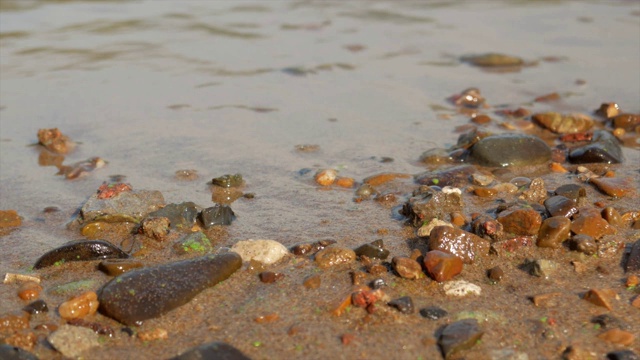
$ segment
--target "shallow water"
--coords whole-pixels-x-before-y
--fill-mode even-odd
[[[640,113],[640,3],[636,1],[437,1],[415,2],[369,1],[335,2],[293,1],[1,1],[0,6],[0,209],[15,209],[24,219],[22,228],[1,239],[2,257],[0,273],[26,269],[46,250],[81,236],[64,228],[76,210],[111,175],[124,175],[133,188],[162,190],[167,202],[193,201],[202,206],[211,206],[211,194],[206,184],[212,177],[240,172],[248,182],[244,190],[257,194],[254,200],[238,200],[232,206],[239,218],[229,229],[228,244],[247,238],[274,238],[288,245],[311,239],[336,238],[349,247],[376,238],[379,228],[401,229],[390,210],[372,202],[355,204],[352,190],[319,190],[309,178],[297,174],[302,168],[340,168],[340,174],[358,180],[383,171],[415,174],[424,170],[417,160],[424,150],[456,143],[455,126],[468,123],[468,116],[458,115],[446,98],[469,87],[479,87],[490,105],[528,106],[533,112],[549,109],[590,113],[603,102],[615,101],[627,112]],[[38,150],[32,146],[38,129],[56,127],[81,144],[65,161],[71,163],[99,155],[109,164],[82,179],[71,181],[55,176],[55,167],[38,167]],[[516,72],[491,73],[458,61],[462,55],[497,52],[518,56],[533,64]],[[179,169],[196,169],[201,177],[193,182],[176,181],[174,174]],[[559,103],[531,103],[535,97],[556,91],[564,97]],[[639,151],[624,149],[628,165],[638,168]],[[319,144],[319,153],[300,153],[294,149],[299,144]],[[60,214],[42,214],[46,206],[59,206]],[[403,191],[413,187],[409,182],[397,186]],[[391,157],[395,161],[383,164],[381,157]]]

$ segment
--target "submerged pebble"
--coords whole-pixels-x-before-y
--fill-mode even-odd
[[[477,319],[464,319],[447,325],[442,331],[438,341],[445,359],[458,352],[472,347],[481,339],[484,333],[479,326]]]
[[[199,208],[194,202],[184,202],[182,203],[175,203],[169,204],[158,210],[151,212],[146,216],[149,218],[167,218],[169,221],[171,229],[181,229],[186,230],[191,228],[195,224],[199,209]]]
[[[587,131],[594,125],[594,121],[589,116],[582,114],[568,114],[564,115],[556,112],[550,112],[546,113],[534,114],[531,119],[541,126],[555,133],[561,134],[578,133]]]
[[[323,249],[328,246],[336,243],[336,241],[328,239],[329,240],[321,240],[313,242],[308,242],[295,245],[291,248],[291,252],[295,255],[300,256],[308,255],[312,255]]]
[[[239,187],[245,184],[241,174],[227,174],[216,178],[213,178],[211,182],[212,185],[229,188],[232,187]]]
[[[143,266],[141,262],[131,259],[108,259],[100,262],[98,268],[106,274],[110,276],[115,276],[120,275],[124,273],[133,269],[139,268]]]
[[[216,204],[212,207],[207,208],[203,210],[200,215],[200,219],[205,229],[207,229],[217,225],[230,225],[235,218],[235,215],[231,208],[227,205]]]
[[[383,240],[379,239],[370,243],[364,244],[358,247],[354,251],[357,256],[366,256],[370,258],[375,258],[379,259],[384,260],[388,257],[389,251],[384,246]]]
[[[172,246],[174,250],[178,255],[182,255],[193,252],[198,253],[202,255],[209,252],[213,249],[212,245],[210,241],[204,233],[200,232],[193,232],[183,236],[175,242]]]
[[[547,144],[538,137],[530,135],[505,133],[507,134],[492,135],[484,138],[477,142],[470,150],[470,160],[478,165],[496,167],[516,166],[535,165],[545,163],[551,159],[551,150]]]
[[[211,287],[231,276],[242,264],[242,258],[234,252],[230,252],[220,255],[210,255],[198,258],[130,271],[113,279],[102,287],[98,295],[101,313],[127,325],[132,325],[148,319],[157,317],[186,303],[206,288]]]
[[[316,264],[321,268],[325,269],[331,267],[342,264],[348,264],[354,262],[356,258],[356,253],[352,249],[336,246],[332,246],[334,247],[329,247],[322,250],[317,253],[315,259]]]
[[[524,62],[521,58],[514,56],[497,53],[488,53],[480,55],[475,55],[462,57],[462,61],[467,62],[473,65],[481,67],[506,67],[519,66],[524,64]]]
[[[114,245],[108,242],[100,240],[90,240],[88,241],[75,241],[68,243],[46,253],[39,258],[34,265],[34,269],[38,269],[71,261],[88,261],[101,259],[122,258],[127,258],[130,256]]]
[[[92,291],[88,291],[63,303],[59,306],[58,311],[61,317],[66,320],[86,317],[84,316],[95,314],[98,308],[97,294]]]

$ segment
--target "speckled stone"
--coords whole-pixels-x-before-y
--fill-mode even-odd
[[[480,256],[487,255],[489,251],[490,245],[489,241],[479,237],[473,234],[460,229],[446,226],[438,226],[432,230],[429,242],[429,246],[430,250],[438,250],[452,254],[460,258],[465,263],[473,263],[476,258]]]
[[[505,233],[510,233],[518,235],[537,235],[540,229],[542,222],[541,214],[531,208],[519,208],[515,208],[506,210],[501,212],[497,215],[497,220],[503,225]]]
[[[72,358],[77,358],[90,349],[101,345],[98,339],[98,335],[92,330],[88,328],[68,325],[62,325],[55,331],[48,336],[47,339],[51,345],[65,357]]]
[[[275,240],[257,239],[258,240],[248,239],[250,240],[239,241],[231,247],[231,251],[238,253],[242,258],[243,261],[248,261],[253,260],[258,261],[264,264],[272,264],[278,262],[289,253],[288,249],[283,245]]]
[[[351,249],[337,246],[334,246],[323,249],[316,254],[315,261],[318,266],[325,269],[331,267],[338,265],[344,264],[348,264],[354,262],[356,258],[355,252]]]

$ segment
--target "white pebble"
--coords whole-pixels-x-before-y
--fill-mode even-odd
[[[461,195],[462,193],[461,189],[454,187],[449,186],[445,186],[442,190],[443,193],[448,194],[457,193],[455,194]]]
[[[481,294],[481,289],[478,285],[462,280],[456,280],[458,281],[453,281],[445,283],[444,286],[445,293],[446,295],[462,297],[468,295],[468,294],[479,295]]]
[[[85,327],[66,325],[62,325],[55,331],[49,335],[47,339],[52,346],[66,358],[77,358],[84,352],[92,348],[100,345],[97,334],[92,330]]]
[[[266,264],[273,264],[281,259],[289,253],[288,249],[283,245],[277,241],[260,239],[256,240],[249,239],[247,240],[237,242],[230,250],[237,253],[241,256],[243,261],[249,261],[254,260]]]

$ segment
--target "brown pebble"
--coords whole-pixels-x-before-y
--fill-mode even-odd
[[[409,256],[412,260],[418,261],[421,256],[422,258],[422,252],[418,249],[416,248],[412,250]]]
[[[177,170],[175,173],[175,177],[177,180],[186,181],[192,181],[198,179],[198,175],[197,170],[191,169],[185,169],[183,170]]]
[[[348,345],[353,342],[356,338],[355,335],[348,333],[347,334],[343,334],[341,337],[341,341],[343,345]]]
[[[456,256],[439,250],[434,250],[426,253],[424,257],[424,264],[430,276],[435,280],[439,282],[443,282],[452,278],[462,272],[463,268],[463,260]]]
[[[603,209],[601,214],[603,218],[608,221],[610,225],[614,226],[619,227],[623,226],[624,223],[620,214],[615,208],[611,207],[607,207]]]
[[[340,187],[347,188],[353,188],[355,183],[355,181],[353,178],[347,177],[338,177],[335,182],[336,185]]]
[[[321,268],[325,269],[331,267],[343,264],[347,264],[355,261],[356,257],[355,253],[352,249],[338,246],[334,246],[323,249],[316,253],[315,260],[316,264]]]
[[[483,197],[493,197],[497,195],[498,191],[492,188],[485,188],[478,187],[474,188],[474,193],[476,196]]]
[[[482,114],[481,114],[472,118],[471,121],[476,124],[482,125],[491,122],[491,118],[489,116]]]
[[[617,233],[616,229],[611,226],[608,222],[601,217],[600,212],[593,208],[594,211],[585,210],[581,209],[577,217],[574,218],[571,225],[571,231],[576,234],[583,234],[591,236],[595,239],[599,239],[606,235],[613,235]]]
[[[613,310],[609,300],[611,296],[610,295],[610,291],[597,289],[591,289],[585,294],[584,299],[598,306],[604,307],[609,310]]]
[[[354,271],[349,274],[351,274],[352,282],[353,285],[361,285],[365,283],[366,281],[366,273],[365,273],[361,271]]]
[[[561,246],[563,241],[567,240],[570,236],[571,221],[567,218],[563,216],[554,216],[543,221],[538,234],[537,247],[558,248]]]
[[[306,278],[303,283],[304,287],[308,289],[316,289],[320,287],[321,283],[321,279],[319,275],[314,275]]]
[[[607,118],[610,118],[616,116],[620,113],[618,104],[614,103],[602,103],[600,107],[600,108],[595,111],[597,115]]]
[[[396,256],[392,260],[393,267],[400,277],[407,279],[419,279],[422,275],[422,269],[420,265],[417,261],[412,259],[408,257]]]
[[[567,173],[569,172],[564,166],[557,162],[551,162],[549,166],[550,171],[557,173]]]
[[[540,307],[554,307],[560,304],[562,302],[558,298],[563,294],[559,292],[554,292],[552,293],[539,294],[532,297],[532,300],[535,306]]]
[[[138,339],[145,342],[149,341],[158,340],[168,339],[168,334],[167,330],[160,328],[156,328],[156,329],[144,331],[139,331],[137,334]]]
[[[534,102],[550,102],[560,100],[560,95],[556,92],[552,92],[554,93],[551,93],[539,96],[534,99]]]
[[[636,308],[640,309],[640,295],[638,295],[632,300],[631,305]]]
[[[253,320],[257,323],[263,324],[264,323],[269,323],[277,321],[279,319],[279,315],[276,313],[272,313],[270,314],[259,316]]]
[[[587,266],[585,263],[578,261],[572,261],[571,263],[574,267],[574,271],[579,274],[585,273],[587,270]]]
[[[376,276],[379,275],[386,273],[387,273],[388,269],[383,265],[379,264],[375,264],[368,267],[367,266],[367,271],[371,274]]]
[[[631,333],[620,329],[614,328],[615,329],[608,330],[598,335],[598,338],[610,343],[628,346],[634,342],[635,336]]]
[[[58,309],[60,316],[64,319],[82,318],[88,315],[96,314],[99,304],[96,293],[92,291],[88,291],[61,304]]]
[[[410,178],[413,177],[409,174],[401,173],[382,173],[375,175],[371,176],[364,179],[363,182],[371,186],[376,186],[381,185],[399,178],[402,179]]]
[[[599,190],[607,195],[617,198],[621,198],[630,194],[634,192],[635,188],[632,181],[624,178],[619,178],[602,177],[598,178],[591,178],[590,182],[594,184]]]
[[[466,220],[463,214],[462,214],[458,212],[454,212],[450,214],[451,219],[451,223],[455,226],[460,227],[464,226],[466,224]]]
[[[273,283],[284,277],[284,274],[272,272],[273,271],[264,271],[259,274],[259,277],[262,283]]]
[[[489,279],[495,282],[501,281],[504,276],[504,272],[500,266],[496,266],[488,270],[487,275]]]
[[[42,288],[38,283],[34,282],[26,282],[21,285],[18,291],[18,296],[23,300],[32,300],[38,298],[42,290]]]
[[[628,276],[625,282],[625,286],[628,287],[633,287],[637,286],[640,282],[640,280],[638,276],[633,274]]]
[[[0,228],[13,227],[17,227],[21,225],[21,219],[15,210],[0,210]]]
[[[98,268],[106,274],[110,276],[117,276],[122,274],[133,269],[139,268],[144,265],[140,262],[135,260],[129,259],[109,259],[99,262]]]

